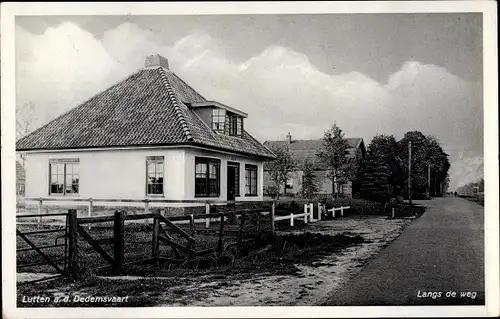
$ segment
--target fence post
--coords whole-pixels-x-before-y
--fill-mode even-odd
[[[332,218],[335,218],[335,213],[337,208],[333,207],[332,210]]]
[[[304,207],[304,223],[307,224],[308,220],[307,222],[308,218],[308,204],[305,204]]]
[[[192,213],[190,216],[190,221],[189,219],[190,225],[190,230],[191,236],[194,236],[195,234],[195,229],[194,216]]]
[[[146,214],[149,213],[149,199],[145,199],[145,212]]]
[[[124,211],[115,211],[114,218],[114,263],[113,268],[115,273],[117,274],[121,272],[124,260]]]
[[[310,205],[309,203],[310,216],[310,220],[311,222],[315,221],[314,218],[314,207],[312,203]]]
[[[68,245],[69,249],[68,254],[68,272],[70,276],[75,277],[77,270],[77,254],[78,256],[77,247],[78,247],[77,242],[78,238],[77,227],[78,227],[77,220],[77,213],[76,209],[69,209],[67,217],[68,219]]]
[[[223,251],[223,238],[224,220],[224,215],[222,212],[220,215],[220,221],[219,236],[217,246],[217,251],[218,255],[221,255]]]
[[[88,217],[92,217],[93,209],[93,199],[91,198],[89,198],[88,211]],[[90,231],[91,227],[91,223],[88,224],[88,228]]]
[[[241,222],[239,231],[239,235],[238,240],[240,244],[243,240],[243,230],[245,219],[245,215],[244,211],[241,215]]]
[[[342,205],[340,209],[341,213],[342,218],[343,216],[343,207]]]
[[[321,217],[322,213],[322,204],[320,203],[318,203],[318,220],[321,221],[322,215]]]
[[[392,208],[392,219],[396,218],[395,217],[395,210],[393,206]]]
[[[38,204],[37,209],[38,215],[40,215],[39,219],[39,223],[42,223],[42,200],[43,202],[42,198],[39,198],[38,200]]]
[[[294,224],[294,218],[293,213],[290,213],[290,226],[292,226],[293,228]]]
[[[273,235],[275,232],[275,200],[272,201],[272,202],[270,214],[271,216],[271,228]]]
[[[210,205],[211,204],[207,203],[205,205],[205,210],[206,214],[210,214]],[[209,228],[210,226],[210,218],[207,217],[205,220],[205,228]]]
[[[160,226],[160,222],[158,216],[155,216],[153,220],[153,226],[152,245],[152,257],[156,259],[158,256],[159,245],[158,240],[159,230]]]

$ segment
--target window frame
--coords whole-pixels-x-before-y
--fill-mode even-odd
[[[194,167],[194,198],[213,197],[220,197],[221,193],[221,177],[220,179],[221,171],[221,160],[216,158],[203,157],[195,156]],[[206,193],[198,193],[196,189],[197,185],[197,177],[196,166],[199,164],[206,164],[206,170],[205,183]],[[213,194],[210,193],[210,164],[215,164],[217,169],[216,174],[216,182],[217,192]]]
[[[220,133],[225,133],[227,129],[227,117],[228,115],[226,110],[221,108],[214,108],[212,109],[211,118],[212,121],[211,126],[212,130],[213,130]],[[215,127],[215,123],[218,123],[217,128]],[[219,113],[216,116],[215,112]],[[214,120],[217,118],[217,121]],[[220,127],[222,124],[222,128]],[[223,113],[223,115],[220,114]],[[220,120],[223,119],[222,121]]]
[[[165,196],[165,161],[164,156],[147,156],[146,159],[146,167],[145,192],[147,197],[161,197]],[[161,190],[162,190],[161,194],[151,193],[148,192],[150,183],[149,182],[149,164],[152,163],[156,164],[161,163],[162,169],[162,185]],[[156,176],[156,168],[155,170],[155,178]],[[153,183],[152,185],[156,184],[160,184],[158,183]]]
[[[245,164],[245,196],[248,197],[257,197],[259,192],[258,191],[258,165],[252,164]],[[255,193],[252,192],[252,179],[251,172],[255,170]],[[247,191],[247,186],[249,189],[249,194]],[[247,176],[248,173],[250,173],[250,176]],[[249,185],[248,181],[250,181]]]
[[[226,122],[226,129],[225,131],[227,135],[237,137],[242,137],[243,127],[243,117],[233,114],[229,115],[228,113],[227,117],[228,119]]]
[[[64,196],[75,197],[79,196],[80,192],[80,172],[79,168],[80,164],[79,158],[67,158],[65,159],[49,159],[48,180],[48,192],[49,196]],[[72,165],[77,164],[78,166],[78,192],[66,193],[67,184],[66,182],[67,178],[67,163]],[[62,193],[56,192],[58,193],[52,192],[52,164],[63,164],[63,184]],[[70,174],[73,175],[75,174]]]

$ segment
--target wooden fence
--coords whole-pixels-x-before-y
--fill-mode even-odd
[[[62,269],[40,251],[46,247],[39,247],[26,237],[27,233],[18,231],[18,236],[28,243],[33,250],[40,252],[45,262],[53,266],[60,274],[73,276],[79,272],[81,257],[96,258],[105,263],[99,266],[97,260],[91,259],[92,269],[98,271],[110,270],[114,273],[118,274],[123,272],[124,267],[139,263],[164,262],[179,264],[188,262],[197,256],[213,253],[219,256],[229,247],[240,244],[262,231],[275,232],[277,221],[288,220],[293,228],[295,219],[303,219],[304,223],[319,221],[331,214],[335,218],[335,213],[339,211],[342,217],[348,206],[327,210],[324,204],[318,203],[316,218],[313,203],[304,205],[304,213],[297,214],[291,213],[284,216],[276,216],[276,201],[260,202],[263,208],[236,209],[236,202],[216,201],[178,201],[159,199],[127,200],[106,199],[74,199],[38,198],[38,214],[21,215],[17,217],[37,217],[41,219],[50,216],[66,216],[66,225],[63,236],[65,241],[64,265]],[[93,206],[96,202],[137,203],[144,204],[144,213],[127,214],[122,210],[116,210],[113,215],[92,216]],[[78,218],[76,209],[69,209],[67,213],[51,214],[44,214],[41,208],[44,201],[70,201],[76,203],[87,202],[89,216]],[[166,216],[165,211],[157,207],[151,208],[150,203],[194,203],[205,207],[204,213],[178,216]],[[133,227],[126,227],[126,223],[139,224],[141,220],[146,222],[141,224],[148,230],[142,233],[149,238],[129,239],[136,232]],[[131,260],[132,253],[125,252],[134,244],[142,244],[141,254],[137,254],[135,260]],[[216,238],[216,243],[208,246],[198,239],[204,233]],[[226,211],[214,212],[213,204],[233,204],[233,206],[222,206]],[[171,256],[163,254],[163,246],[174,252]],[[103,229],[112,229],[111,233]]]
[[[44,215],[32,214],[18,215],[15,219],[26,218],[50,218],[56,216],[65,218],[65,226],[61,228],[49,229],[39,229],[26,231],[16,226],[16,237],[22,240],[17,242],[22,246],[16,249],[17,256],[31,252],[36,252],[35,256],[41,257],[42,261],[23,263],[18,260],[16,263],[16,269],[19,270],[29,268],[35,268],[39,266],[50,266],[57,275],[45,276],[39,279],[22,281],[20,284],[32,283],[45,280],[52,279],[69,274],[68,269],[68,254],[71,250],[70,247],[72,244],[67,235],[70,227],[68,213],[53,213]],[[40,243],[32,236],[42,235],[47,236],[47,234],[56,234],[55,237],[49,238],[55,243],[46,245]],[[48,254],[47,250],[57,251],[52,254]],[[22,247],[23,243],[28,246]]]
[[[256,217],[255,222],[258,229],[262,226],[272,224],[272,215],[266,211],[253,209],[237,210],[223,212],[183,216],[164,216],[159,208],[150,213],[128,215],[123,211],[116,211],[113,216],[77,217],[75,209],[70,209],[68,215],[70,225],[68,234],[70,241],[68,266],[69,272],[73,274],[78,271],[79,240],[85,242],[105,261],[107,265],[94,267],[96,271],[112,270],[116,274],[122,273],[124,267],[137,263],[166,262],[177,264],[185,263],[198,256],[214,252],[220,255],[229,247],[243,242],[246,234],[244,226],[252,216]],[[126,232],[134,232],[134,228],[126,229],[124,221],[139,220],[146,220],[152,218],[151,239],[145,243],[150,245],[151,254],[147,257],[132,261],[126,262],[125,245],[125,238]],[[217,238],[217,242],[215,246],[207,248],[202,246],[199,241],[195,239],[195,234],[204,231],[214,232],[210,224],[217,227],[215,231]],[[97,238],[88,229],[90,225],[100,223],[112,223],[113,235],[109,237]],[[161,246],[166,246],[172,249],[174,256],[165,256],[160,253]],[[228,233],[235,234],[236,239],[227,243],[224,236]],[[237,228],[230,227],[228,220],[238,218]],[[108,244],[113,246],[112,253],[107,253],[105,248]],[[202,228],[196,227],[196,223],[204,224]],[[188,229],[183,229],[180,225],[186,225]],[[268,226],[269,231],[272,231],[272,226]]]

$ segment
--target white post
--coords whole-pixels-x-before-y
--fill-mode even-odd
[[[42,213],[42,199],[39,199],[38,202],[38,207],[37,205],[38,210],[38,214],[41,215]]]
[[[343,216],[343,207],[342,205],[340,209],[341,213],[342,218]]]
[[[394,220],[395,216],[395,211],[393,206],[392,211],[392,217]]]
[[[336,208],[334,207],[332,211],[332,217],[335,218],[335,216]]]
[[[308,209],[308,205],[306,204],[304,204],[304,215],[303,213],[304,217],[304,223],[307,223]]]
[[[290,226],[292,226],[293,228],[294,224],[294,217],[292,212],[290,215]]]
[[[272,232],[274,235],[275,231],[275,201],[273,200],[271,207],[271,212],[270,210],[271,218],[271,222]]]
[[[205,207],[206,214],[210,214],[210,205],[211,204],[207,203],[206,202]],[[210,218],[206,218],[205,221],[205,227],[208,228],[210,227]]]
[[[321,203],[318,203],[318,220],[321,221],[322,210],[322,206]]]
[[[41,197],[38,201],[38,208],[37,206],[38,214],[40,215],[39,219],[39,223],[42,223],[42,216],[41,218],[42,212],[42,200]]]
[[[309,203],[310,217],[310,221],[313,222],[314,220],[314,214],[313,216],[314,208],[312,202],[310,205]]]
[[[149,201],[147,198],[145,201],[145,213],[149,213]]]
[[[93,212],[93,202],[92,198],[89,198],[88,209],[88,217],[91,217]]]
[[[89,198],[88,209],[88,217],[91,217],[93,212],[93,202],[92,198]],[[88,224],[88,229],[91,229],[91,223]]]

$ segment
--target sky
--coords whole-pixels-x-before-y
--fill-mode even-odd
[[[206,98],[224,103],[248,113],[244,127],[259,140],[283,140],[288,132],[296,139],[318,139],[335,122],[345,133],[345,137],[362,137],[367,145],[375,134],[392,134],[399,140],[407,131],[416,130],[436,137],[450,156],[451,165],[450,174],[452,189],[483,176],[483,125],[482,18],[480,13],[425,13],[421,14],[326,14],[290,15],[110,16],[34,16],[16,17],[16,103],[21,112],[28,103],[34,104],[36,119],[34,128],[42,125],[143,67],[146,55],[158,53],[169,59],[170,68]]]

